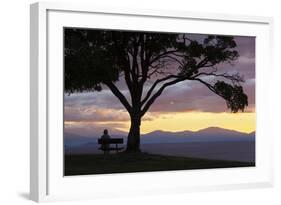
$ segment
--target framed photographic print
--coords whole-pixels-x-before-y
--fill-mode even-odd
[[[272,18],[197,13],[178,11],[163,11],[113,8],[98,8],[93,5],[46,3],[31,4],[31,179],[30,196],[32,200],[39,201],[61,200],[135,195],[139,194],[166,193],[236,188],[262,187],[271,186],[273,181],[272,152],[272,126],[268,109],[270,105],[270,79],[266,70],[271,68]]]

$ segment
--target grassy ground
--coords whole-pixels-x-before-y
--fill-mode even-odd
[[[101,174],[112,173],[144,172],[145,171],[185,170],[194,169],[222,168],[233,167],[242,167],[255,166],[255,163],[240,162],[234,161],[214,160],[193,158],[158,155],[146,153],[126,154],[128,153],[119,153],[115,154],[109,154],[105,155],[101,154],[85,155],[65,155],[65,176],[74,175]]]

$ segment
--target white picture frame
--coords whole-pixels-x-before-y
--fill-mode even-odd
[[[53,3],[40,2],[31,5],[30,20],[30,75],[31,79],[30,88],[30,117],[31,121],[30,134],[30,198],[36,202],[45,201],[122,196],[149,194],[228,189],[259,187],[268,187],[273,185],[273,129],[269,119],[273,109],[269,98],[274,94],[270,92],[271,83],[265,68],[272,68],[273,19],[269,17],[246,16],[206,13],[197,13],[185,11],[173,11],[129,9],[123,8],[101,8],[91,4]],[[61,92],[63,84],[62,61],[62,37],[61,33],[64,26],[143,30],[168,31],[173,30],[198,33],[216,33],[223,34],[256,36],[256,109],[257,115],[256,148],[256,167],[227,169],[173,171],[148,173],[113,174],[103,175],[64,177],[62,170],[63,166],[62,157],[62,114],[63,96]],[[183,25],[193,25],[187,30],[182,29]],[[112,183],[116,186],[106,186],[107,183]],[[57,71],[51,68],[56,67]]]

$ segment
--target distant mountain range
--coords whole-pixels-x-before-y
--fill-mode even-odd
[[[255,132],[249,134],[236,131],[214,127],[209,127],[211,128],[208,128],[193,132],[191,131],[174,132],[170,132],[160,131],[161,130],[156,131],[143,135],[141,139],[142,143],[170,143],[191,142],[208,142],[229,141],[242,141],[255,140]]]
[[[239,131],[225,129],[216,127],[211,127],[197,131],[190,131],[170,132],[166,131],[158,130],[145,134],[141,135],[141,143],[144,144],[167,143],[173,143],[196,142],[219,142],[242,141],[255,141],[255,132],[249,133],[237,132]],[[64,140],[64,145],[69,148],[72,147],[81,146],[87,144],[97,144],[97,139],[101,136],[81,136],[76,134],[70,133],[65,133]],[[126,144],[127,133],[121,131],[115,132],[115,130],[111,136],[113,138],[123,138]]]

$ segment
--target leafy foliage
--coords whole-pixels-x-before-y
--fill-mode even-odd
[[[216,93],[225,99],[227,104],[227,107],[231,109],[231,111],[235,113],[239,111],[240,110],[244,111],[244,107],[248,105],[248,98],[246,94],[244,94],[243,89],[243,88],[244,87],[235,85],[233,86],[228,84],[222,81],[217,81],[214,86]]]
[[[185,80],[196,80],[206,85],[212,91],[221,97],[225,99],[228,108],[233,112],[243,111],[248,104],[247,96],[244,92],[240,84],[242,78],[238,74],[232,75],[217,73],[217,65],[224,63],[231,63],[237,59],[239,55],[235,49],[237,45],[233,37],[229,36],[208,35],[204,40],[190,40],[187,34],[163,33],[98,30],[65,28],[64,35],[65,90],[67,93],[101,91],[103,84],[108,86],[129,112],[135,113],[146,112],[156,99],[163,91],[167,87]],[[118,80],[123,76],[131,95],[132,103],[130,104],[114,84]],[[213,85],[199,77],[203,75],[207,75],[224,78],[224,81],[218,81]],[[148,79],[156,79],[154,83],[144,97],[143,91],[144,84]],[[171,64],[173,68],[173,74],[171,74]],[[162,78],[155,77],[160,75]]]

